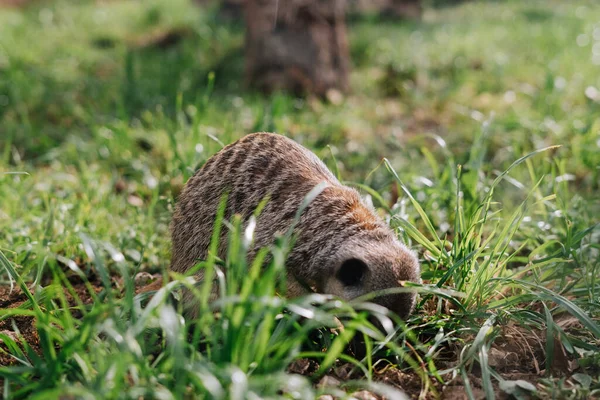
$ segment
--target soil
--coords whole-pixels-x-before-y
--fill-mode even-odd
[[[41,350],[39,346],[39,338],[35,324],[35,318],[27,316],[17,316],[0,320],[0,334],[4,334],[16,340],[20,337],[27,342],[36,353],[41,354]],[[9,285],[0,286],[0,309],[13,309],[17,308],[27,301],[27,297],[20,288],[16,287],[11,288]],[[162,286],[162,279],[160,275],[152,275],[145,273],[139,273],[135,280],[136,284],[136,294],[147,291],[156,290]],[[71,278],[70,281],[76,294],[84,305],[91,304],[93,299],[84,282],[77,278]],[[8,355],[2,350],[6,350],[6,347],[0,338],[0,366],[6,366],[15,364],[16,360]],[[89,281],[92,288],[96,294],[103,290],[103,286],[100,280],[97,276],[90,276]],[[65,291],[66,299],[70,307],[77,304],[75,298],[67,291]],[[115,280],[115,286],[119,288],[119,282]]]

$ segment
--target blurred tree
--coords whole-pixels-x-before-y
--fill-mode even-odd
[[[243,10],[246,0],[193,0],[198,4],[202,6],[218,4],[218,13],[219,17],[230,20],[241,20],[243,17]]]
[[[243,10],[246,0],[223,0],[221,6],[221,14],[227,18],[232,19],[243,19]]]
[[[377,14],[394,18],[400,18],[417,19],[421,17],[423,11],[422,0],[348,0],[348,12],[353,15]],[[242,19],[244,5],[247,0],[195,0],[196,3],[203,5],[214,3],[219,3],[219,15],[228,19]],[[448,4],[457,3],[464,0],[429,0],[429,4]]]
[[[349,57],[345,21],[346,0],[246,0],[245,10],[246,28],[246,78],[249,84],[267,92],[280,89],[300,93],[313,93],[323,96],[331,89],[343,91],[348,89]]]
[[[351,14],[378,14],[395,18],[420,19],[423,10],[421,0],[350,0],[350,4],[349,6]]]
[[[421,0],[391,0],[390,3],[386,9],[387,13],[395,17],[404,18],[408,18],[417,19],[421,18],[423,10]]]

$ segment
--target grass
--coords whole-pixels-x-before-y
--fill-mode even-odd
[[[266,397],[311,398],[325,392],[340,396],[361,389],[393,396],[434,397],[460,392],[494,399],[504,392],[517,397],[587,398],[600,395],[600,219],[600,73],[600,12],[593,1],[474,2],[428,10],[422,23],[353,19],[349,27],[353,64],[352,91],[339,105],[278,94],[268,98],[243,88],[243,29],[183,0],[139,2],[41,2],[25,9],[0,9],[0,376],[4,398],[140,398],[251,398]],[[168,226],[177,194],[188,177],[224,144],[258,130],[277,131],[295,139],[317,153],[347,183],[359,187],[421,260],[424,280],[416,313],[405,323],[361,298],[349,305],[322,295],[290,300],[275,295],[285,290],[281,279],[287,243],[285,238],[275,246],[271,263],[247,265],[243,256],[252,235],[235,220],[221,225],[230,232],[229,258],[200,264],[218,277],[224,296],[209,304],[206,290],[194,289],[203,307],[196,321],[184,321],[176,301],[182,288],[191,288],[189,277],[169,275]],[[155,294],[139,291],[146,272],[166,278]],[[173,31],[180,40],[173,45],[160,45],[160,38]],[[368,315],[374,315],[384,329],[376,329]],[[324,385],[332,377],[341,385]],[[234,272],[223,278],[222,267]]]

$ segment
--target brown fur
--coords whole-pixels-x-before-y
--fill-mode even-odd
[[[318,292],[332,294],[349,299],[374,291],[402,286],[403,281],[420,281],[420,271],[416,256],[400,242],[392,231],[361,199],[358,191],[342,185],[313,153],[288,138],[270,133],[256,133],[247,136],[228,146],[215,155],[189,180],[180,196],[171,226],[173,247],[171,269],[178,272],[185,272],[199,260],[206,259],[218,205],[223,193],[228,192],[226,218],[238,213],[246,223],[260,202],[268,195],[270,199],[257,220],[253,247],[248,255],[251,259],[258,249],[272,244],[275,236],[288,230],[304,197],[319,183],[326,182],[327,186],[304,211],[295,230],[297,239],[286,261],[288,273],[288,297],[304,294],[308,285]],[[416,295],[410,293],[379,296],[374,301],[405,317],[413,310]],[[218,256],[224,259],[226,252],[226,232],[222,232]]]

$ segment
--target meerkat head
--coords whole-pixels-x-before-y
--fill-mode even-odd
[[[332,272],[325,282],[324,292],[332,294],[348,300],[370,293],[403,286],[406,281],[421,283],[419,264],[415,254],[395,238],[375,238],[371,239],[362,237],[350,240],[339,248],[333,261]],[[373,302],[384,306],[405,319],[414,309],[416,298],[416,293],[410,292],[387,294],[376,297]]]

